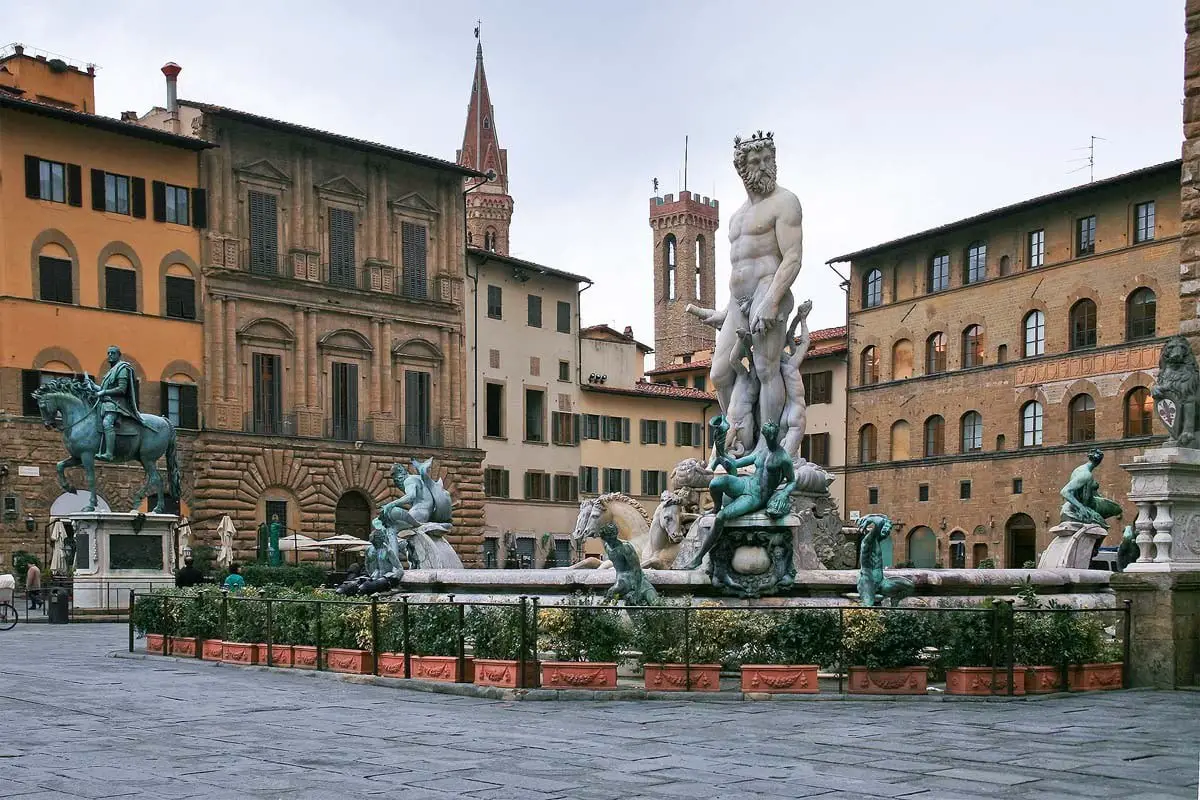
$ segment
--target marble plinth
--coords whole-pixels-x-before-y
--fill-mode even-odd
[[[1092,555],[1099,543],[1103,541],[1108,531],[1099,525],[1067,521],[1061,523],[1050,530],[1054,537],[1038,561],[1038,569],[1087,569],[1090,565]]]
[[[1137,505],[1138,513],[1134,526],[1140,555],[1137,561],[1126,566],[1125,572],[1200,572],[1200,449],[1173,447],[1149,449],[1131,463],[1121,465],[1131,476],[1130,500]]]
[[[140,592],[174,585],[176,555],[173,538],[174,528],[179,519],[176,515],[103,512],[77,512],[67,516],[75,530],[76,556],[73,584],[73,605],[78,610],[121,609],[128,607],[130,589]]]

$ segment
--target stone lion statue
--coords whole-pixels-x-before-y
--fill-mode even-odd
[[[1166,341],[1160,355],[1157,380],[1150,393],[1156,401],[1169,401],[1163,416],[1168,425],[1170,434],[1170,443],[1186,447],[1195,447],[1197,443],[1197,425],[1199,421],[1196,407],[1200,401],[1200,371],[1196,358],[1186,337],[1177,334]]]

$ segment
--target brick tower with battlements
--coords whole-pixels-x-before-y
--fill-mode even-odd
[[[507,256],[510,252],[510,228],[514,205],[513,199],[509,192],[506,151],[500,147],[491,100],[484,69],[482,47],[479,42],[476,53],[476,63],[462,146],[457,155],[457,163],[485,173],[492,171],[495,178],[465,195],[466,211],[467,245],[496,252]],[[470,178],[465,182],[473,186],[479,179]]]
[[[715,308],[715,237],[719,222],[718,200],[700,196],[685,190],[680,192],[678,199],[669,194],[664,197],[656,196],[650,199],[649,220],[653,233],[654,259],[655,366],[659,368],[678,363],[686,363],[710,355],[715,343],[715,330],[684,311],[689,303],[708,308]]]

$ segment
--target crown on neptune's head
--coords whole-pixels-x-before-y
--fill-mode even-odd
[[[744,143],[751,144],[762,141],[770,141],[773,145],[773,132],[769,131],[764,134],[763,130],[758,130],[754,135],[744,140],[739,136],[735,136],[734,142],[736,147],[740,146]]]

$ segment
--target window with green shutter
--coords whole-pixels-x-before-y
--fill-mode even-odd
[[[278,272],[278,245],[277,200],[275,195],[250,190],[248,195],[249,219],[249,268],[252,273],[272,275]]]
[[[407,297],[420,299],[427,298],[427,227],[423,225],[402,221],[401,231],[402,247],[402,294]]]
[[[355,273],[354,215],[352,211],[330,207],[328,216],[329,232],[329,281],[331,285],[347,288],[356,288]]]

